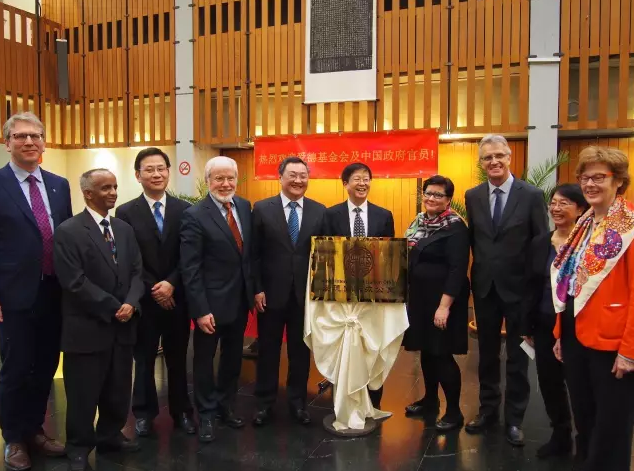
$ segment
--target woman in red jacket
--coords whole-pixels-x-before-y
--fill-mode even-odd
[[[589,147],[580,152],[576,174],[591,209],[578,221],[565,245],[561,248],[552,266],[551,277],[555,310],[559,313],[554,334],[558,339],[554,349],[556,357],[563,361],[577,433],[577,453],[574,471],[630,471],[634,416],[634,335],[634,248],[630,246],[634,236],[634,205],[622,198],[630,182],[627,157],[620,150],[597,147]]]

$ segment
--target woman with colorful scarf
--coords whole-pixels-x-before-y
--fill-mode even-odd
[[[445,432],[461,427],[465,422],[459,406],[461,390],[461,372],[453,354],[467,354],[467,336],[469,285],[467,274],[469,259],[469,240],[467,227],[461,218],[449,208],[454,192],[454,184],[447,178],[437,175],[426,180],[423,185],[423,200],[425,211],[419,214],[405,233],[410,246],[409,259],[409,300],[407,308],[410,326],[404,336],[403,345],[407,351],[419,351],[425,386],[425,397],[406,407],[406,415],[437,419],[439,411],[438,385],[443,388],[447,405],[445,414],[435,425],[437,430]]]
[[[557,340],[554,349],[555,355],[563,362],[577,433],[577,453],[575,460],[574,471],[630,471],[634,417],[634,306],[634,249],[630,245],[634,237],[634,205],[622,198],[630,182],[627,156],[618,150],[599,147],[589,147],[580,152],[576,175],[591,209],[580,218],[565,244],[561,248],[551,267],[553,301],[558,317],[554,333]]]

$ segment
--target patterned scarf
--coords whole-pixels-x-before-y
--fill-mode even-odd
[[[439,230],[446,228],[453,223],[462,220],[460,216],[451,209],[449,208],[442,213],[432,218],[431,218],[424,212],[419,213],[406,231],[405,236],[408,240],[408,245],[412,246],[417,244],[420,239],[429,237]]]
[[[561,248],[551,267],[551,279],[554,305],[556,312],[564,312],[568,296],[574,297],[574,316],[581,311],[594,292],[626,251],[634,238],[634,206],[619,195],[611,206],[606,217],[593,229],[594,211],[591,209],[580,218],[565,244]]]

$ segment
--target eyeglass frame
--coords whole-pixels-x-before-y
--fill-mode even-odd
[[[446,196],[448,195],[434,192],[429,192],[425,191],[424,193],[423,191],[423,196],[429,199],[440,200],[443,198],[448,197]]]
[[[44,133],[12,133],[9,138],[20,144],[24,144],[30,138],[33,143],[42,143],[44,140]]]
[[[600,184],[604,182],[606,178],[610,177],[614,177],[614,173],[610,172],[606,173],[599,173],[591,176],[581,175],[576,178],[580,185],[587,185],[591,179],[594,184]],[[596,178],[600,179],[597,182]]]

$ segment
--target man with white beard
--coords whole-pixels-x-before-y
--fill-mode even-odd
[[[209,188],[209,196],[184,212],[181,229],[181,272],[187,298],[190,317],[196,321],[194,336],[194,395],[199,417],[199,441],[210,442],[215,439],[215,417],[219,418],[226,425],[233,428],[244,427],[244,420],[234,414],[234,404],[241,370],[243,339],[249,310],[253,307],[254,291],[250,274],[251,252],[251,203],[235,195],[238,173],[236,161],[227,157],[221,156],[210,159],[205,166],[205,178]],[[222,352],[218,369],[218,381],[214,380],[214,357],[220,341]]]

